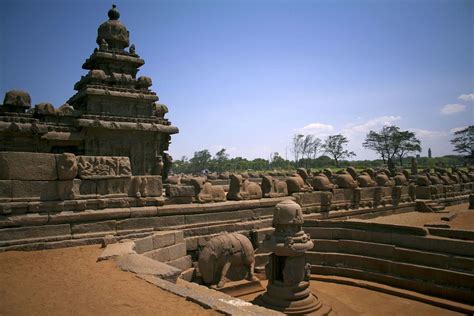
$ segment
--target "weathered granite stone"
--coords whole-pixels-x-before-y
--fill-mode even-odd
[[[0,180],[34,180],[49,181],[58,179],[58,176],[56,166],[56,159],[54,154],[21,152],[0,152]]]
[[[59,180],[70,180],[74,179],[77,175],[78,171],[77,160],[76,162],[76,157],[74,154],[70,153],[64,153],[56,156],[56,162]]]
[[[124,254],[117,258],[116,262],[118,267],[124,271],[127,271],[142,275],[150,275],[155,276],[170,282],[176,283],[177,279],[183,270],[176,268],[172,266],[149,258],[143,255],[135,254]]]
[[[209,240],[199,254],[199,269],[205,283],[209,285],[213,285],[217,284],[218,287],[223,287],[229,276],[232,268],[234,269],[242,267],[246,267],[248,280],[257,280],[254,274],[254,269],[255,263],[253,246],[248,238],[241,234],[235,233],[223,233]]]
[[[171,185],[171,184],[166,187],[166,195],[171,198],[182,197],[194,197],[195,194],[193,186],[177,185]]]
[[[13,90],[6,92],[3,104],[0,108],[0,112],[2,111],[7,112],[24,113],[27,109],[31,108],[31,99],[30,95],[26,92],[21,90]]]
[[[53,115],[55,114],[55,110],[53,105],[50,103],[40,103],[36,105],[34,111],[35,115]]]
[[[278,197],[287,196],[288,194],[288,187],[286,182],[274,178],[270,176],[262,175],[262,182],[261,186],[263,197]]]
[[[229,191],[226,196],[228,200],[241,200],[258,199],[262,198],[262,192],[261,187],[257,184],[244,179],[241,175],[232,174],[230,177],[230,186]]]
[[[97,261],[107,260],[114,257],[117,257],[129,254],[136,254],[135,247],[135,243],[131,241],[127,242],[124,242],[111,244],[107,245],[103,252],[101,254],[98,258]]]
[[[56,181],[32,181],[12,180],[12,200],[17,201],[29,201],[40,200],[45,201],[58,200],[57,183]]]

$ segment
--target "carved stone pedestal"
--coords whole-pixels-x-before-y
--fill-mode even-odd
[[[301,207],[297,204],[289,199],[278,204],[275,208],[273,219],[273,226],[276,228],[274,234],[267,237],[264,241],[262,247],[272,252],[269,262],[266,266],[266,275],[268,280],[268,284],[266,292],[255,299],[254,303],[268,308],[280,311],[287,314],[303,314],[314,313],[324,315],[329,314],[331,308],[322,304],[319,300],[317,296],[311,293],[309,280],[310,278],[310,265],[306,263],[305,251],[313,248],[313,243],[308,235],[302,229],[303,219]]]

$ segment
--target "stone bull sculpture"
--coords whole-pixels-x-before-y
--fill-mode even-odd
[[[228,274],[231,268],[245,268],[249,271],[246,274],[248,280],[258,280],[254,275],[254,268],[255,264],[254,251],[253,247],[249,239],[243,235],[238,233],[223,233],[213,238],[208,241],[200,252],[198,261],[199,269],[205,284],[212,285],[216,285],[220,288],[224,286],[228,278]]]

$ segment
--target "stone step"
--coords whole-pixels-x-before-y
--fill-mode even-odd
[[[474,300],[474,291],[460,288],[440,286],[432,282],[415,279],[406,278],[398,276],[355,268],[340,267],[336,267],[321,265],[311,264],[311,274],[339,276],[369,281],[392,286],[397,288],[406,289],[433,296],[441,297],[446,299],[450,299],[457,302],[461,302],[471,304]]]
[[[474,241],[456,239],[440,238],[428,236],[419,236],[406,233],[399,233],[388,230],[386,232],[380,231],[368,231],[336,227],[305,227],[305,232],[309,233],[312,239],[339,240],[354,240],[391,245],[398,247],[418,250],[436,253],[441,253],[467,257],[474,257]],[[418,228],[421,230],[427,230],[424,228]]]
[[[474,273],[461,272],[431,267],[415,264],[401,262],[351,254],[331,253],[322,253],[308,252],[307,259],[311,264],[331,267],[356,269],[391,275],[403,278],[420,280],[426,282],[431,282],[437,285],[450,288],[453,287],[472,291],[474,292]]]
[[[459,271],[461,272],[474,273],[474,258],[460,256],[456,256],[439,253],[418,250],[377,243],[353,240],[337,240],[313,239],[314,246],[311,252],[320,252],[343,253],[373,257],[381,259],[393,260],[398,262],[402,262],[422,265],[431,267]]]

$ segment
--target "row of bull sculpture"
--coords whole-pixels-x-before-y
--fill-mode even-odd
[[[328,168],[311,173],[302,167],[292,174],[280,172],[261,174],[236,174],[224,173],[219,175],[213,174],[203,177],[175,176],[170,178],[171,182],[176,185],[180,184],[193,186],[195,194],[195,201],[201,203],[231,200],[246,200],[275,197],[281,197],[291,195],[295,193],[319,191],[333,193],[338,189],[355,189],[377,187],[385,188],[392,187],[405,187],[404,192],[410,187],[411,200],[415,199],[415,187],[431,187],[433,192],[439,192],[433,188],[443,187],[443,192],[461,191],[461,184],[474,183],[474,168],[467,171],[454,168],[450,171],[444,169],[436,168],[433,173],[428,169],[416,175],[412,175],[406,170],[391,172],[387,169],[368,169],[358,172],[353,168],[349,168],[335,172]],[[438,196],[434,193],[434,199]],[[471,190],[470,186],[466,189]]]

